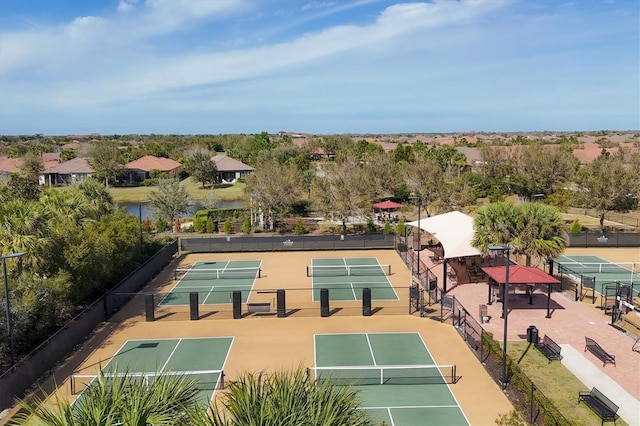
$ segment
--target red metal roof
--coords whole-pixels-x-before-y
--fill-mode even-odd
[[[509,285],[528,284],[560,284],[560,281],[554,277],[537,268],[518,265],[510,265],[509,270]],[[501,284],[505,284],[506,272],[506,266],[497,266],[495,267],[483,267],[482,270],[489,275],[492,279]]]
[[[395,209],[399,208],[403,205],[389,200],[387,200],[374,204],[375,209],[376,208],[385,209]]]

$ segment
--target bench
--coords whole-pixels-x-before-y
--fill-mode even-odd
[[[535,343],[535,347],[547,357],[550,363],[553,360],[560,360],[563,358],[561,354],[561,347],[549,337],[546,335],[544,335],[542,342]]]
[[[602,361],[604,367],[607,363],[611,363],[616,367],[615,356],[608,353],[594,340],[585,336],[586,345],[585,348],[585,353],[588,349],[592,353]]]
[[[602,421],[601,424],[602,426],[606,420],[615,422],[617,418],[617,412],[619,407],[615,404],[597,389],[594,387],[589,391],[580,391],[579,394],[578,403],[583,402],[596,413],[598,414]]]
[[[260,302],[256,303],[247,303],[247,309],[248,313],[266,312],[270,312],[271,303],[269,302]]]

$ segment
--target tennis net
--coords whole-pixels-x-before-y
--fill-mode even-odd
[[[608,262],[604,263],[580,263],[562,262],[560,264],[563,268],[574,272],[583,274],[586,273],[600,273],[604,274],[608,273],[615,274],[627,274],[640,273],[640,262],[628,262],[612,263]]]
[[[237,279],[255,279],[261,277],[261,268],[247,267],[245,268],[230,268],[210,269],[176,268],[174,271],[174,280],[187,280],[191,279],[198,280]]]
[[[160,377],[164,377],[177,376],[188,380],[192,380],[198,384],[200,390],[216,390],[224,388],[224,374],[223,370],[199,370],[197,371],[179,371],[144,373],[131,372],[125,373],[102,373],[102,376],[109,382],[120,379],[132,380],[142,386],[150,386]],[[80,393],[99,380],[100,375],[72,375],[70,378],[70,388],[71,394]]]
[[[318,276],[370,276],[391,275],[391,264],[378,264],[376,265],[313,265],[307,266],[307,277]]]
[[[394,365],[392,366],[348,366],[314,367],[310,368],[306,371],[317,380],[325,380],[338,385],[362,386],[367,385],[409,385],[432,384],[452,384],[457,382],[456,365]]]

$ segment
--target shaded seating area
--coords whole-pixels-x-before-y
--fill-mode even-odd
[[[463,259],[469,257],[477,257],[479,260],[482,253],[470,244],[474,234],[473,221],[472,217],[458,211],[454,211],[430,217],[407,223],[407,226],[414,227],[426,232],[438,240],[442,249],[442,257],[430,259],[435,263],[442,263],[444,268],[442,280],[442,291],[446,293],[448,280],[451,278],[449,274],[450,268],[455,263],[454,259]],[[455,283],[460,283],[459,276]],[[455,270],[460,265],[455,265]]]
[[[399,219],[398,215],[391,214],[403,206],[401,204],[390,200],[386,200],[373,204],[374,210],[375,218],[378,222],[383,222],[383,223],[387,220],[392,223],[398,223]]]
[[[551,318],[550,306],[551,300],[551,289],[552,285],[560,285],[561,283],[558,279],[537,268],[518,265],[510,265],[508,281],[506,275],[506,266],[483,267],[482,270],[489,276],[488,297],[488,304],[492,304],[497,297],[499,302],[504,292],[504,287],[507,282],[509,286],[508,291],[508,297],[515,297],[517,289],[524,289],[523,292],[529,299],[529,305],[533,305],[534,290],[537,285],[547,285],[547,313],[546,318]]]

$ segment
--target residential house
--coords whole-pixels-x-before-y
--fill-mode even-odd
[[[81,182],[96,173],[89,163],[87,157],[79,157],[47,168],[39,175],[39,183],[42,185],[68,185]]]
[[[21,166],[23,161],[21,158],[10,158],[3,155],[0,159],[0,175],[10,175],[13,173],[19,172]]]
[[[164,158],[147,155],[124,165],[123,169],[125,173],[127,182],[132,183],[142,182],[144,180],[152,178],[152,172],[159,172],[164,174],[169,177],[178,177],[183,170],[183,166],[178,162],[168,158]]]
[[[255,169],[247,165],[224,154],[218,154],[210,159],[215,163],[218,173],[218,181],[221,183],[234,183],[241,179],[245,178]]]
[[[41,157],[43,164],[43,168],[46,169],[54,166],[60,164],[60,154],[58,153],[43,153],[42,152]]]

